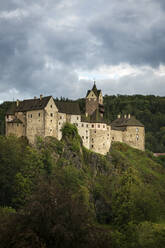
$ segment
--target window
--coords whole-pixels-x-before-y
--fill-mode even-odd
[[[92,149],[94,146],[95,145],[91,145]]]
[[[60,116],[60,119],[62,119],[62,116]]]
[[[140,129],[136,128],[136,132],[140,131],[138,130]]]
[[[98,128],[100,128],[100,124],[98,124]]]
[[[96,130],[93,132],[96,133]]]
[[[79,120],[79,117],[77,117],[77,120]]]
[[[39,118],[40,117],[40,113],[38,113]]]
[[[137,142],[139,139],[139,135],[137,133],[136,138]]]
[[[52,132],[52,129],[50,129],[50,132]]]
[[[86,127],[88,127],[88,124],[86,124]]]
[[[53,117],[53,113],[51,113],[50,116]]]
[[[86,139],[88,139],[88,136],[86,136]]]
[[[86,133],[88,133],[88,130],[86,130]]]
[[[32,114],[30,115],[31,117],[32,119]]]
[[[94,140],[92,137],[92,142],[93,144]]]
[[[52,105],[50,105],[50,108],[52,108]]]
[[[60,121],[59,124],[60,125],[61,125]]]
[[[82,127],[84,127],[84,124],[82,124]]]
[[[103,125],[103,128],[105,128],[105,125]]]
[[[84,139],[84,136],[82,136],[82,139]]]
[[[92,124],[92,128],[94,128],[94,124]]]
[[[52,123],[52,119],[50,122]]]
[[[19,126],[18,122],[17,124],[17,128]]]
[[[112,137],[112,140],[114,140],[114,137]]]

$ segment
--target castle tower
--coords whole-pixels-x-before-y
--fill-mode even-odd
[[[94,84],[92,89],[90,90],[88,90],[86,97],[86,116],[91,116],[96,110],[101,114],[99,115],[103,116],[104,110],[103,102],[103,98],[101,90],[98,90],[96,86],[96,85],[94,80]]]

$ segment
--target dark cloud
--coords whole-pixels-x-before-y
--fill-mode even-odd
[[[82,71],[88,71],[87,76],[94,78],[93,71],[98,71],[102,66],[118,65],[121,63],[125,63],[139,67],[144,66],[150,66],[150,68],[158,68],[158,66],[165,63],[165,27],[164,2],[160,0],[156,1],[152,0],[148,1],[140,0],[138,2],[129,0],[122,1],[116,0],[90,0],[92,1],[82,0],[78,1],[74,0],[35,0],[7,0],[0,2],[0,100],[5,100],[13,98],[17,98],[32,97],[41,93],[75,98],[83,96],[85,92],[90,86],[89,80],[79,80]],[[108,90],[111,86],[116,93],[121,91],[123,85],[124,93],[142,93],[148,93],[148,86],[153,94],[162,94],[163,90],[163,77],[156,76],[151,71],[132,78],[132,75],[121,77],[116,81],[100,80],[100,85],[105,91],[112,93]]]

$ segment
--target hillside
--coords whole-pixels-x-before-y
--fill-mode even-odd
[[[165,167],[154,158],[150,152],[146,153],[132,148],[123,143],[113,143],[110,153],[105,156],[94,153],[86,149],[82,146],[82,142],[74,126],[67,124],[63,129],[63,138],[61,142],[52,137],[48,137],[45,139],[38,138],[37,142],[35,147],[31,147],[26,140],[19,139],[15,137],[0,137],[0,203],[1,207],[0,214],[0,241],[1,247],[64,247],[110,247],[115,248],[119,247],[128,248],[138,247],[151,248],[160,247],[164,248],[165,242]]]

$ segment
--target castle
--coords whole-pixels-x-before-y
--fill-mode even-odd
[[[59,141],[62,137],[61,127],[67,122],[71,123],[77,126],[78,132],[81,137],[85,147],[95,152],[102,154],[106,154],[109,150],[112,142],[117,141],[123,142],[133,147],[141,150],[145,150],[145,133],[143,124],[134,117],[129,115],[119,116],[111,123],[107,123],[103,117],[104,111],[102,91],[97,89],[95,82],[94,83],[93,88],[88,91],[85,99],[86,103],[85,114],[80,112],[79,104],[77,101],[73,102],[59,101],[54,100],[52,96],[43,97],[41,94],[39,98],[30,99],[21,101],[18,100],[11,105],[6,114],[5,120],[6,126],[6,135],[14,134],[19,137],[26,136],[30,143],[34,144],[37,136],[45,137],[48,136],[55,136]]]

